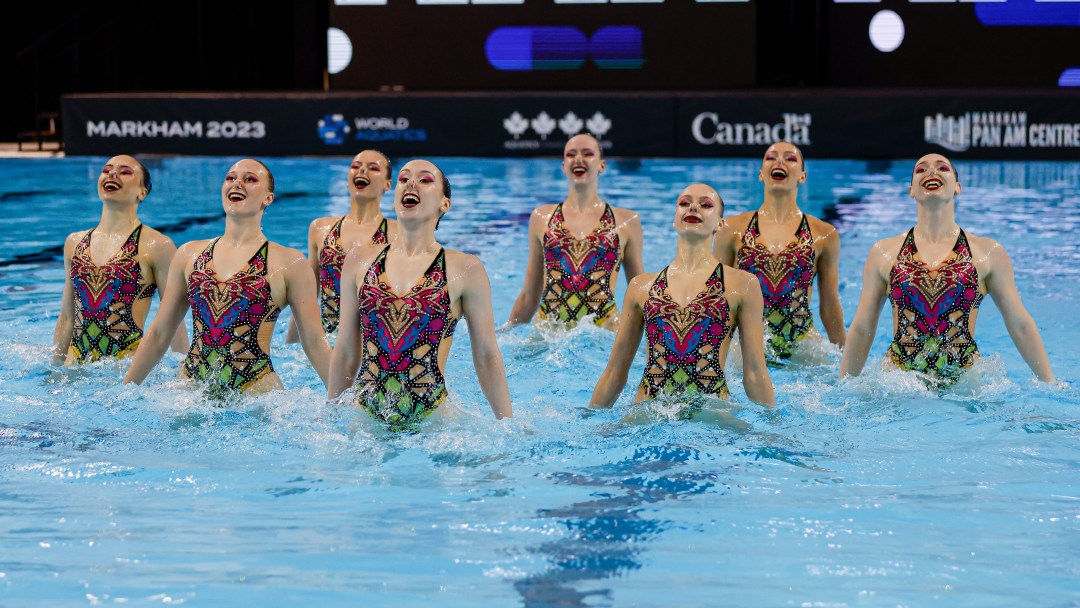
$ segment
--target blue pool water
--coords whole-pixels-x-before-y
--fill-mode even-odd
[[[466,327],[460,326],[447,371],[457,414],[414,435],[387,436],[365,422],[365,414],[324,405],[322,387],[297,345],[283,345],[285,322],[279,323],[272,352],[287,390],[217,408],[172,379],[181,357],[171,353],[143,387],[120,386],[124,362],[59,372],[46,364],[63,278],[59,249],[66,233],[95,225],[101,208],[93,185],[104,159],[0,160],[0,450],[0,606],[133,605],[596,606],[1011,606],[1080,606],[1080,417],[1078,410],[1080,263],[1080,163],[960,163],[959,222],[970,232],[997,238],[1011,254],[1024,301],[1042,331],[1059,385],[1038,384],[1012,345],[991,299],[982,306],[976,338],[984,355],[978,370],[940,397],[909,376],[876,370],[892,331],[885,311],[865,375],[837,387],[838,356],[826,350],[823,364],[772,371],[779,407],[769,414],[747,401],[735,370],[731,412],[710,422],[677,420],[671,404],[628,406],[644,361],[640,353],[616,409],[592,414],[583,410],[613,344],[613,335],[592,327],[552,333],[524,326],[500,333],[516,418],[495,422],[471,370]],[[523,278],[527,216],[535,205],[558,201],[566,191],[557,160],[486,160],[455,158],[437,160],[453,182],[456,203],[438,233],[445,245],[479,254],[492,278],[496,318],[505,321]],[[872,242],[910,228],[916,213],[906,194],[911,162],[809,161],[803,209],[833,222],[842,233],[841,297],[849,323],[858,301],[862,263]],[[612,160],[600,191],[609,202],[638,210],[644,220],[646,271],[660,270],[673,256],[672,200],[687,183],[704,180],[718,187],[732,215],[761,203],[755,160]],[[232,158],[148,159],[156,185],[140,216],[180,243],[221,233],[220,182]],[[264,220],[268,237],[302,249],[311,218],[345,212],[347,159],[271,159],[279,196]]]

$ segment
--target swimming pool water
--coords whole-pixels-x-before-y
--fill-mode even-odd
[[[325,406],[321,384],[297,345],[283,345],[287,313],[275,332],[273,357],[288,389],[218,408],[173,379],[181,357],[171,353],[141,388],[118,384],[127,363],[103,363],[61,372],[46,364],[63,278],[60,248],[66,233],[95,226],[101,209],[93,185],[104,158],[0,161],[0,406],[0,605],[188,605],[559,606],[1077,606],[1080,599],[1080,398],[1075,387],[1080,329],[1074,321],[1080,290],[1080,163],[961,162],[957,219],[967,231],[996,238],[1010,251],[1025,304],[1037,321],[1060,384],[1038,384],[1016,351],[990,298],[983,302],[976,336],[985,359],[954,389],[939,397],[910,376],[876,370],[892,332],[886,310],[864,376],[837,386],[838,354],[819,365],[772,370],[779,407],[771,413],[749,403],[734,371],[732,410],[706,421],[678,421],[675,404],[628,405],[644,364],[641,352],[615,410],[589,413],[585,407],[615,337],[591,326],[560,333],[523,327],[500,331],[516,418],[494,421],[471,368],[465,325],[459,327],[447,374],[456,413],[414,435],[390,435],[367,423],[366,414]],[[454,183],[454,206],[437,233],[441,243],[480,255],[492,280],[496,319],[504,322],[522,282],[528,215],[536,205],[561,200],[566,188],[556,160],[435,159]],[[872,242],[912,226],[915,205],[906,195],[912,162],[810,161],[800,203],[805,211],[835,223],[842,237],[840,294],[848,324],[856,310],[863,261]],[[657,271],[674,256],[673,201],[685,184],[704,180],[722,192],[729,216],[760,204],[759,160],[610,160],[600,192],[612,204],[634,208],[644,219],[646,271]],[[145,158],[155,181],[140,218],[180,242],[219,235],[223,227],[219,186],[232,158]],[[310,219],[345,212],[347,159],[268,159],[279,191],[263,222],[270,239],[303,249]]]

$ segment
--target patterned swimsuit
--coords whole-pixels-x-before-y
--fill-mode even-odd
[[[806,214],[802,219],[795,233],[795,239],[787,244],[780,252],[775,253],[758,241],[760,234],[757,211],[751,219],[743,236],[743,242],[737,254],[737,267],[758,276],[764,300],[763,315],[767,331],[767,353],[771,363],[790,357],[796,344],[813,329],[813,320],[809,305],[809,299],[816,271],[816,256],[813,246],[813,240]]]
[[[184,376],[209,383],[214,390],[244,391],[274,369],[269,355],[261,349],[258,339],[263,323],[274,324],[281,310],[271,300],[270,284],[266,279],[269,242],[265,242],[251,258],[246,267],[224,280],[219,280],[214,269],[212,256],[219,237],[211,242],[195,261],[193,270],[188,279],[188,292],[193,318],[193,340],[183,366]]]
[[[372,416],[388,423],[394,428],[404,428],[424,418],[436,409],[447,393],[438,357],[442,341],[452,339],[457,320],[451,313],[451,303],[447,285],[445,250],[440,250],[418,283],[402,296],[396,295],[385,281],[387,246],[373,261],[359,290],[359,309],[361,321],[363,355],[357,383],[360,395],[359,402]]]
[[[718,264],[701,292],[685,306],[679,306],[667,293],[667,267],[662,271],[650,287],[643,311],[648,347],[648,360],[639,390],[649,399],[665,393],[693,393],[727,397],[728,389],[720,358],[722,345],[732,331],[729,306],[725,297],[723,265]]]
[[[319,278],[321,317],[324,329],[328,334],[337,331],[339,323],[341,271],[346,253],[338,244],[342,224],[347,216],[342,216],[331,228],[327,233],[322,247],[319,251]],[[381,223],[371,238],[371,244],[384,244],[388,243],[387,233],[388,227],[387,221],[384,217]]]
[[[133,309],[136,302],[154,296],[157,285],[143,281],[138,256],[142,224],[136,227],[122,246],[104,265],[99,266],[94,263],[89,254],[92,230],[86,234],[76,247],[71,261],[70,276],[75,292],[75,319],[69,353],[79,363],[94,361],[102,357],[122,358],[135,350],[143,336],[143,330],[134,318]]]
[[[564,225],[563,205],[559,203],[551,217],[543,241],[547,285],[539,306],[541,319],[555,319],[571,325],[587,315],[592,314],[598,326],[617,312],[613,289],[612,280],[621,263],[620,240],[617,232],[613,210],[606,203],[598,226],[582,239],[575,238]]]
[[[966,235],[961,229],[952,251],[952,256],[931,270],[920,258],[915,244],[913,228],[908,232],[889,276],[889,295],[895,309],[896,331],[887,356],[900,368],[924,373],[933,384],[946,387],[955,383],[964,369],[971,365],[979,353],[971,331],[971,316],[978,308],[983,296],[979,289],[979,279]]]

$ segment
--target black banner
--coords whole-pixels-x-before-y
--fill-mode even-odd
[[[810,158],[905,158],[937,151],[955,158],[1080,160],[1080,91],[1051,90],[1026,93],[949,94],[944,92],[890,91],[842,91],[774,93],[739,92],[713,95],[619,95],[526,95],[471,94],[430,96],[415,94],[371,95],[74,95],[62,100],[65,152],[74,155],[105,155],[119,153],[246,156],[351,155],[364,148],[376,148],[394,156],[473,156],[498,157],[559,155],[568,136],[589,131],[601,140],[606,154],[614,156],[758,157],[769,144],[783,139],[799,145]]]
[[[757,156],[772,142],[783,140],[797,144],[809,157],[870,159],[918,157],[935,151],[954,158],[1009,159],[1080,159],[1080,92],[1050,90],[1030,93],[971,94],[895,91],[856,91],[779,94],[744,93],[719,96],[683,97],[679,100],[677,155],[694,157]]]
[[[498,96],[483,95],[439,96],[180,96],[79,96],[67,96],[63,101],[66,152],[75,155],[133,153],[270,156],[321,155],[350,156],[365,148],[376,148],[394,156],[515,156],[560,155],[567,137],[585,130],[601,139],[606,154],[626,156],[665,156],[673,154],[675,100],[669,97],[587,96]]]

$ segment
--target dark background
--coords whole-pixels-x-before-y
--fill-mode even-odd
[[[953,88],[1056,88],[1056,77],[1067,67],[1080,67],[1080,27],[985,27],[977,21],[972,3],[911,4],[908,0],[886,0],[873,4],[835,4],[828,0],[752,0],[750,25],[687,23],[706,10],[688,0],[666,0],[664,5],[604,5],[581,10],[610,12],[612,25],[635,18],[662,33],[646,35],[647,65],[685,66],[686,73],[678,78],[642,70],[621,81],[610,82],[557,71],[495,78],[482,58],[462,55],[448,77],[431,78],[436,90],[684,90],[779,89],[863,87]],[[5,6],[1,76],[5,82],[4,111],[0,113],[0,140],[12,141],[16,132],[35,128],[38,113],[59,110],[59,96],[70,93],[190,91],[197,92],[306,91],[378,89],[376,84],[356,86],[326,76],[326,32],[333,8],[329,0],[183,0],[175,2],[121,0],[85,2],[42,0]],[[354,50],[353,62],[370,61],[392,74],[425,69],[425,58],[455,57],[466,45],[466,32],[492,30],[507,8],[470,5],[451,7],[413,6],[411,0],[389,0],[391,20],[373,21],[369,27],[386,38]],[[905,43],[893,53],[879,53],[869,43],[866,31],[871,16],[881,9],[895,10],[906,22]],[[551,25],[564,7],[552,7],[552,0],[526,0],[519,22]],[[737,56],[720,59],[700,50],[715,35],[717,47],[730,48],[731,26],[753,28],[736,36],[747,46]],[[719,61],[754,66],[752,73],[715,68]],[[682,39],[695,45],[653,42]],[[449,41],[431,39],[441,30]],[[1073,3],[1053,3],[1072,11]]]

